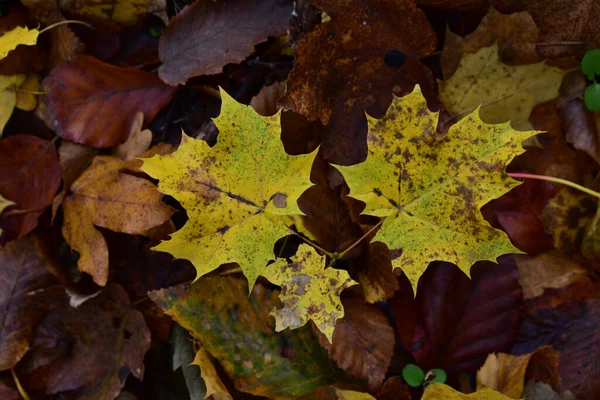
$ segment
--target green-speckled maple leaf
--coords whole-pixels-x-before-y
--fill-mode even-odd
[[[191,261],[197,269],[198,277],[207,274],[223,264],[234,262],[239,264],[248,280],[250,289],[270,259],[274,259],[273,248],[276,241],[288,233],[285,215],[302,214],[297,204],[297,199],[311,184],[309,177],[316,151],[308,155],[291,156],[286,153],[280,138],[280,116],[262,117],[249,107],[238,103],[221,89],[222,104],[221,113],[214,121],[220,132],[215,146],[211,148],[206,142],[192,139],[184,135],[180,147],[172,154],[143,160],[142,171],[159,180],[158,190],[175,198],[186,209],[189,219],[183,228],[154,248]]]
[[[402,268],[415,289],[419,278],[431,260],[454,262],[468,275],[472,263],[481,260],[493,261],[502,254],[520,252],[510,242],[506,234],[491,227],[481,215],[480,208],[489,201],[501,196],[519,184],[505,173],[505,167],[514,157],[524,152],[521,142],[539,132],[533,131],[519,132],[511,128],[509,123],[494,125],[484,124],[479,117],[479,109],[473,112],[454,125],[442,139],[436,135],[438,113],[429,111],[418,86],[411,95],[395,99],[384,117],[378,120],[369,117],[368,156],[364,163],[351,166],[336,166],[343,175],[350,188],[350,196],[366,202],[365,214],[386,218],[373,240],[384,242],[396,255],[401,249],[401,255],[393,260],[393,266]]]
[[[279,259],[264,270],[262,274],[271,282],[281,287],[280,299],[283,304],[283,308],[273,310],[271,314],[276,318],[276,331],[299,328],[307,323],[309,319],[313,320],[318,329],[324,334],[331,343],[336,321],[344,316],[344,310],[340,298],[341,292],[348,287],[358,283],[350,278],[348,272],[332,268],[326,268],[325,256],[321,256],[310,246],[303,244],[299,248],[290,265],[286,260]]]

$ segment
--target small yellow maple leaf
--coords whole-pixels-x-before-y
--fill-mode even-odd
[[[495,391],[489,388],[484,388],[473,393],[467,394],[462,393],[445,384],[439,383],[432,383],[427,386],[422,396],[422,400],[513,400],[513,399]]]
[[[188,259],[195,265],[199,278],[226,263],[238,263],[248,280],[250,290],[267,263],[274,258],[273,247],[277,240],[288,234],[287,215],[302,214],[297,204],[298,197],[310,186],[310,170],[317,151],[307,155],[291,156],[286,153],[281,142],[280,113],[270,117],[261,117],[251,107],[238,103],[221,89],[222,106],[220,115],[214,121],[220,132],[215,146],[211,148],[206,142],[189,138],[184,134],[179,148],[170,155],[143,159],[142,171],[159,180],[158,190],[175,198],[187,211],[189,219],[185,226],[173,235],[171,240],[160,243],[154,250],[167,252],[178,258]]]
[[[402,250],[402,254],[391,262],[394,268],[401,267],[416,290],[418,279],[431,261],[448,261],[456,264],[468,275],[472,263],[481,260],[493,261],[502,254],[520,252],[510,242],[506,234],[491,227],[481,214],[480,208],[489,201],[499,197],[519,184],[504,172],[505,167],[515,156],[524,152],[521,142],[539,132],[533,131],[521,132],[511,129],[510,124],[488,125],[481,121],[476,110],[450,128],[448,134],[441,139],[436,136],[438,113],[429,111],[420,90],[417,86],[411,95],[395,99],[383,119],[369,118],[368,144],[369,148],[367,160],[361,164],[350,166],[337,166],[350,188],[350,196],[367,203],[363,214],[386,218],[373,240],[385,243],[391,251]]]
[[[39,32],[38,28],[30,29],[26,27],[18,26],[0,36],[0,60],[6,58],[9,52],[13,50],[19,45],[26,45],[31,46],[36,45],[37,39]]]
[[[498,44],[483,48],[472,54],[464,54],[457,70],[451,78],[445,81],[440,81],[440,98],[446,109],[456,116],[463,116],[480,107],[480,118],[487,123],[501,123],[510,121],[514,128],[522,130],[531,129],[528,119],[533,108],[539,104],[557,97],[559,88],[563,77],[567,71],[541,63],[518,66],[512,66],[502,63],[498,54]]]
[[[310,320],[314,321],[316,326],[327,338],[331,344],[336,321],[344,316],[344,311],[339,294],[345,289],[357,283],[350,278],[347,271],[325,267],[325,256],[321,256],[309,245],[301,244],[290,265],[286,260],[279,259],[264,270],[261,275],[265,277],[271,282],[281,287],[280,299],[284,305],[282,309],[274,309],[271,314],[276,318],[276,332],[288,328],[295,329],[304,325]]]
[[[161,224],[170,219],[173,210],[161,202],[161,195],[153,184],[147,180],[120,172],[129,165],[116,157],[104,156],[97,156],[89,167],[71,186],[70,193],[65,196],[63,202],[64,221],[62,229],[63,236],[72,248],[80,254],[78,265],[79,269],[90,274],[98,285],[104,286],[108,278],[108,249],[102,233],[96,229],[94,225],[118,232],[143,235],[150,229]]]

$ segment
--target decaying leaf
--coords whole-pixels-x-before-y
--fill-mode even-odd
[[[320,331],[326,336],[327,340],[331,342],[337,320],[344,316],[344,311],[340,297],[341,291],[357,283],[349,277],[348,272],[330,267],[326,268],[326,256],[321,256],[309,245],[301,244],[290,265],[286,260],[279,259],[265,269],[261,274],[273,283],[281,287],[280,299],[284,305],[282,309],[275,309],[272,313],[276,321],[276,330],[280,331],[288,328],[295,329],[306,324],[309,320],[313,321]]]
[[[367,253],[357,260],[352,262],[352,265],[357,266],[357,272],[356,270],[357,279],[363,289],[365,300],[369,303],[375,303],[380,301],[384,301],[392,297],[399,288],[399,285],[393,268],[389,250],[385,244],[381,242],[369,243],[365,251]]]
[[[394,352],[395,340],[394,331],[386,315],[377,306],[367,303],[359,295],[349,296],[342,297],[345,314],[343,318],[338,320],[333,335],[332,342],[321,340],[321,344],[327,349],[331,358],[335,360],[339,367],[345,370],[349,375],[361,379],[367,379],[370,391],[376,392],[381,388],[387,371],[391,363]]]
[[[522,398],[526,381],[533,379],[546,382],[552,386],[557,387],[560,383],[560,378],[557,371],[559,361],[557,352],[551,346],[545,346],[537,349],[535,352],[518,356],[504,353],[496,354],[490,354],[485,363],[477,373],[477,389],[488,387],[510,398]]]
[[[501,62],[498,53],[498,44],[483,48],[472,54],[464,54],[457,70],[451,78],[440,82],[440,99],[444,105],[454,118],[464,116],[479,107],[480,116],[483,121],[490,124],[496,124],[510,121],[512,126],[516,129],[522,130],[531,129],[528,119],[532,110],[536,105],[557,98],[559,88],[566,71],[540,63],[517,66],[507,65]]]
[[[494,260],[502,254],[519,252],[510,242],[504,232],[492,228],[482,217],[480,208],[491,200],[499,197],[519,184],[504,173],[505,166],[517,155],[524,151],[520,143],[538,132],[519,132],[511,129],[509,124],[488,125],[481,121],[477,112],[471,113],[452,127],[442,140],[435,136],[438,114],[428,110],[425,100],[417,88],[412,94],[394,100],[387,113],[382,119],[369,119],[369,154],[366,162],[352,166],[337,166],[350,188],[350,196],[367,203],[363,214],[386,218],[373,241],[384,242],[391,251],[403,250],[401,256],[391,261],[395,268],[402,268],[415,289],[420,275],[424,272],[430,261],[441,260],[455,263],[468,275],[472,263],[481,260]]]
[[[187,211],[189,219],[185,226],[173,235],[171,240],[163,242],[154,248],[169,253],[178,258],[189,259],[195,266],[200,277],[226,263],[237,262],[252,286],[269,261],[274,259],[273,248],[275,242],[289,232],[283,215],[302,214],[297,204],[298,197],[310,186],[309,173],[317,151],[307,155],[291,156],[286,153],[280,140],[279,115],[271,117],[261,117],[250,107],[239,104],[222,90],[223,103],[219,117],[214,120],[220,132],[216,145],[211,148],[206,142],[192,139],[184,135],[180,147],[169,156],[158,156],[143,160],[142,171],[159,180],[159,190],[177,199]]]
[[[0,218],[0,225],[3,231],[3,241],[10,240],[24,236],[36,227],[38,218],[51,203],[61,183],[61,172],[57,154],[53,143],[31,135],[16,135],[0,139],[0,193],[7,199],[16,203],[17,213],[10,215],[4,213]]]
[[[32,46],[36,45],[39,33],[39,29],[30,29],[26,27],[18,26],[0,36],[0,60],[4,59],[12,50],[16,49],[18,45]]]
[[[238,390],[261,396],[277,399],[296,398],[313,392],[317,387],[329,385],[346,379],[334,365],[320,345],[309,326],[287,332],[277,333],[274,328],[274,320],[269,314],[277,302],[278,291],[270,290],[260,284],[255,285],[249,297],[247,284],[244,280],[227,277],[203,277],[188,287],[183,285],[148,293],[150,298],[158,304],[163,310],[201,342],[205,349],[216,359],[233,381]]]
[[[62,231],[65,238],[72,248],[80,254],[78,265],[79,269],[92,275],[96,283],[102,286],[106,285],[108,277],[108,249],[101,232],[96,229],[94,225],[118,232],[143,235],[151,228],[160,225],[169,219],[174,211],[161,202],[161,195],[152,183],[144,179],[120,171],[127,166],[122,160],[108,156],[97,156],[90,167],[72,184],[70,192],[63,200],[64,221]]]
[[[424,13],[410,0],[353,0],[349,1],[319,0],[310,3],[329,16],[329,20],[318,25],[301,39],[296,50],[294,67],[287,82],[287,90],[284,98],[279,101],[284,108],[293,110],[312,120],[318,119],[328,126],[323,128],[322,137],[324,155],[330,162],[347,165],[362,161],[366,155],[366,122],[364,114],[365,109],[372,115],[381,115],[392,100],[392,91],[398,95],[410,92],[415,84],[421,84],[424,92],[433,94],[433,78],[431,72],[419,61],[435,50],[437,39]],[[385,55],[391,51],[404,54],[403,63],[388,65]]]
[[[200,372],[206,386],[205,398],[212,396],[217,396],[219,400],[233,399],[223,382],[221,380],[214,366],[209,353],[202,347],[198,351],[192,363],[200,368]]]
[[[84,56],[79,59],[60,64],[42,81],[42,88],[49,92],[43,99],[43,104],[47,110],[45,121],[59,136],[80,143],[99,148],[111,147],[119,144],[127,139],[137,112],[144,113],[144,121],[149,122],[172,98],[177,89],[164,84],[156,75],[139,69],[118,67],[104,63],[90,56]]]
[[[52,302],[52,308],[35,328],[31,345],[31,349],[18,365],[19,376],[31,390],[40,391],[48,395],[58,394],[64,392],[77,393],[77,398],[85,400],[98,399],[116,399],[130,374],[141,380],[144,375],[144,356],[150,345],[150,333],[141,313],[131,306],[126,292],[118,284],[111,284],[102,291],[86,300],[75,308],[70,305],[70,297],[62,289],[63,295]]]
[[[27,237],[8,244],[0,249],[0,309],[0,371],[14,367],[27,351],[36,325],[48,309],[44,304],[49,300],[55,291],[47,288],[57,282],[48,271],[46,260],[38,256],[30,239]]]
[[[428,385],[423,394],[422,400],[515,400],[489,388],[484,388],[473,393],[467,394],[462,393],[445,384],[437,383]]]
[[[50,52],[48,56],[48,68],[53,69],[60,63],[74,58],[82,54],[84,50],[84,45],[68,24],[63,24],[55,27],[49,31],[51,38],[51,43]],[[66,19],[59,10],[54,9],[48,16],[47,23],[52,24],[59,22],[65,21]]]
[[[161,79],[172,85],[183,84],[190,78],[194,76],[214,74],[220,73],[226,64],[239,62],[252,53],[255,45],[271,36],[277,36],[284,33],[288,25],[289,16],[293,9],[291,0],[223,0],[218,2],[208,1],[193,2],[172,19],[160,41],[159,54],[163,64],[158,71]]]

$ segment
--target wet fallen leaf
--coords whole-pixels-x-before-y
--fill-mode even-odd
[[[60,185],[60,168],[57,154],[53,143],[30,135],[16,135],[0,139],[0,193],[7,199],[16,202],[15,213],[10,215],[5,212],[0,218],[0,227],[2,228],[4,241],[11,240],[24,236],[35,228],[38,218],[51,203]]]
[[[557,352],[551,346],[545,346],[537,349],[535,352],[518,356],[503,353],[497,354],[490,354],[483,365],[477,373],[477,389],[488,387],[510,398],[522,398],[526,381],[531,378],[539,381],[543,381],[556,388],[560,383],[560,378],[557,371],[559,361]]]
[[[345,314],[343,318],[338,320],[335,329],[332,342],[321,339],[321,343],[328,351],[331,358],[336,361],[337,365],[352,376],[361,379],[367,379],[370,391],[377,392],[382,386],[387,371],[391,363],[395,344],[394,331],[387,317],[377,306],[367,303],[358,295],[342,296]]]
[[[269,315],[277,301],[278,291],[269,290],[260,284],[255,285],[249,298],[246,281],[229,277],[204,277],[188,287],[182,286],[151,292],[150,297],[176,321],[190,332],[219,363],[231,378],[238,390],[275,399],[294,398],[310,393],[318,387],[332,384],[344,379],[319,344],[310,327],[305,327],[284,333],[275,332],[273,319]]]
[[[327,127],[322,136],[324,156],[331,162],[346,165],[363,161],[367,152],[365,139],[367,126],[364,114],[365,109],[372,115],[381,115],[392,101],[392,91],[398,95],[411,92],[415,84],[420,84],[426,94],[433,94],[433,81],[431,73],[419,60],[435,50],[436,37],[424,13],[408,0],[395,1],[383,0],[355,0],[344,2],[329,0],[320,0],[310,3],[331,17],[301,39],[296,50],[294,67],[287,82],[287,90],[285,96],[280,102],[285,109],[291,109],[313,120],[320,119]],[[386,53],[396,51],[405,55],[401,64],[386,65]]]
[[[227,63],[238,63],[252,53],[255,44],[266,40],[268,36],[277,36],[285,33],[292,8],[292,1],[283,0],[223,0],[218,2],[208,1],[198,1],[188,6],[171,21],[160,41],[159,56],[163,64],[159,69],[160,78],[172,85],[183,84],[190,78],[194,76],[214,74],[220,73]]]
[[[129,374],[141,380],[144,374],[144,356],[150,345],[150,334],[141,314],[130,305],[127,295],[119,285],[111,284],[99,293],[83,302],[75,308],[69,304],[71,298],[65,293],[52,303],[52,308],[35,328],[30,350],[17,367],[17,372],[26,387],[51,395],[67,392],[76,392],[79,399],[114,399],[119,394]]]
[[[192,139],[184,135],[180,147],[169,156],[158,156],[143,160],[142,171],[159,180],[159,190],[177,199],[188,212],[190,218],[185,226],[154,249],[192,261],[200,277],[228,262],[237,262],[252,286],[269,261],[274,259],[273,248],[275,242],[288,234],[287,220],[281,216],[301,213],[296,201],[304,190],[310,186],[309,173],[317,151],[307,155],[291,156],[286,153],[279,138],[280,133],[279,116],[261,117],[252,108],[239,104],[222,90],[221,95],[223,102],[221,113],[214,121],[220,132],[216,146],[210,148],[206,142]]]
[[[454,262],[468,275],[472,263],[481,260],[493,260],[502,254],[518,252],[504,232],[492,228],[483,218],[479,209],[487,202],[502,195],[519,184],[504,173],[505,166],[517,155],[523,152],[521,141],[536,134],[535,131],[519,132],[510,128],[509,124],[489,125],[483,123],[476,112],[470,114],[453,126],[443,140],[435,136],[438,114],[428,111],[425,101],[417,87],[412,94],[396,99],[383,119],[369,119],[369,156],[365,162],[354,166],[337,166],[350,188],[350,196],[366,203],[364,214],[386,218],[372,241],[385,243],[392,252],[402,250],[402,255],[392,260],[394,268],[401,267],[416,290],[418,280],[430,261],[439,260]]]
[[[49,272],[46,260],[38,255],[31,240],[27,237],[0,247],[0,275],[0,371],[14,367],[28,350],[35,326],[40,321],[47,309],[44,303],[48,301],[55,292],[50,286],[57,282]]]
[[[276,331],[281,331],[287,328],[294,329],[301,327],[311,320],[324,335],[330,343],[338,320],[344,316],[344,310],[339,296],[343,290],[355,284],[346,271],[336,269],[326,265],[326,257],[318,254],[315,249],[308,245],[302,244],[295,255],[291,259],[291,264],[286,260],[279,259],[265,268],[261,274],[271,282],[281,287],[280,299],[283,304],[283,308],[273,310],[271,314],[276,318]]]
[[[84,56],[79,59],[60,64],[42,83],[42,88],[49,92],[43,99],[43,103],[47,110],[46,124],[63,138],[79,143],[99,148],[113,147],[126,140],[131,130],[137,112],[144,113],[144,121],[149,122],[174,96],[176,88],[165,85],[154,74],[132,68],[123,68],[106,64],[90,56]]]
[[[80,256],[78,266],[81,271],[89,273],[97,284],[102,286],[106,285],[108,277],[108,249],[101,232],[94,227],[98,226],[118,232],[141,235],[146,234],[149,229],[165,222],[171,217],[173,210],[161,202],[161,195],[152,183],[144,179],[121,172],[126,166],[125,162],[111,156],[97,156],[90,167],[74,182],[69,193],[63,200],[64,221],[62,231],[65,239]]]

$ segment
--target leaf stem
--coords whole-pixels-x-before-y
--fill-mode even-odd
[[[374,226],[359,239],[349,247],[337,256],[337,260],[342,258],[349,252],[354,248],[363,240],[367,237],[374,231],[383,223],[384,219],[382,219]]]
[[[78,24],[83,25],[91,29],[94,29],[92,25],[88,23],[82,21],[74,20],[63,20],[65,21],[60,21],[48,26],[38,32],[41,34],[55,27],[65,24]]]
[[[13,368],[11,368],[11,373],[14,381],[19,393],[24,400],[30,400],[30,398],[22,386]]]
[[[595,197],[600,199],[600,193],[597,192],[582,186],[570,181],[562,179],[549,176],[532,174],[524,173],[506,173],[510,176],[514,178],[524,178],[542,180],[550,182],[563,184],[578,190]]]
[[[288,227],[290,233],[300,238],[308,244],[312,246],[321,251],[330,257],[334,257],[332,253],[324,249],[310,240],[292,229]]]

